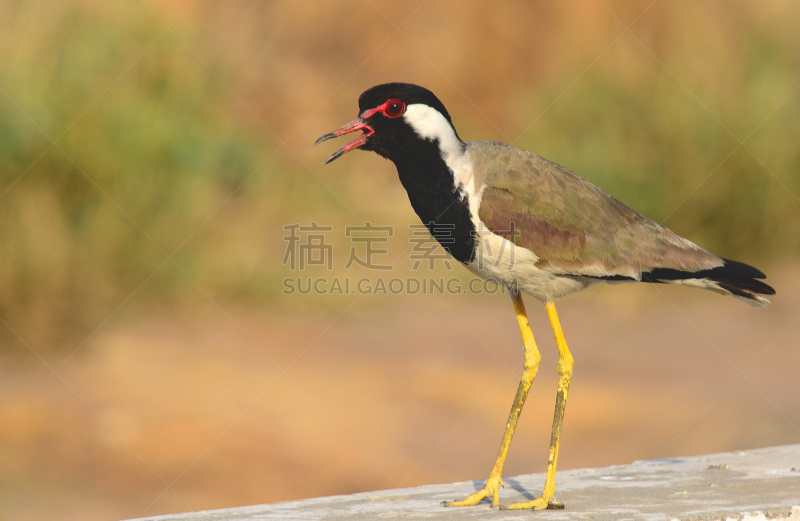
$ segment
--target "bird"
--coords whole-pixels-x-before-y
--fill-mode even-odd
[[[600,283],[619,284],[629,282],[680,284],[730,295],[755,306],[765,307],[776,290],[760,280],[767,276],[751,265],[717,256],[633,210],[593,183],[555,162],[496,141],[462,141],[445,106],[430,90],[410,83],[379,84],[364,91],[358,99],[359,113],[354,120],[319,138],[314,145],[351,133],[362,133],[324,161],[324,165],[354,150],[372,151],[394,163],[413,210],[444,250],[474,274],[504,287],[510,295],[523,340],[524,356],[523,372],[495,461],[484,487],[460,500],[445,502],[445,506],[473,506],[488,500],[498,508],[503,467],[513,434],[541,359],[522,298],[524,293],[544,303],[558,349],[558,383],[543,495],[531,501],[512,503],[500,508],[539,510],[564,507],[555,495],[555,478],[565,407],[574,364],[554,304],[562,297]]]

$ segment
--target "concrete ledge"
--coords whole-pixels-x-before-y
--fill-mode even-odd
[[[475,507],[447,508],[440,506],[441,501],[461,498],[481,487],[483,482],[477,481],[301,500],[262,505],[148,518],[153,521],[315,520],[332,519],[364,520],[405,518],[445,520],[466,519],[545,519],[549,521],[572,519],[627,520],[746,521],[783,520],[800,521],[800,445],[787,446],[695,457],[639,461],[630,465],[559,472],[557,480],[557,496],[566,506],[566,510],[528,511],[504,511],[490,508],[488,504]],[[544,474],[532,474],[504,479],[506,486],[501,492],[501,504],[533,499],[543,486]]]

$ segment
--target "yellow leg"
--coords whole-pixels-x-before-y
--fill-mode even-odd
[[[554,496],[555,490],[555,477],[560,439],[567,396],[573,369],[574,361],[568,349],[553,302],[547,302],[546,307],[555,337],[559,354],[559,359],[557,367],[559,378],[554,417],[552,429],[547,471],[544,489],[541,497],[533,501],[509,504],[506,509],[530,509],[539,510],[546,509]],[[558,506],[563,509],[563,504]]]
[[[500,448],[493,468],[487,481],[482,489],[459,501],[445,502],[444,506],[469,506],[476,505],[485,498],[491,497],[493,506],[499,506],[499,487],[504,485],[501,478],[502,471],[510,443],[522,409],[531,385],[538,370],[541,357],[530,329],[523,301],[521,295],[517,294],[514,298],[513,302],[524,345],[524,371],[507,422]]]

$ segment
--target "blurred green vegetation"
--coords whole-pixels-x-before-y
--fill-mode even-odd
[[[313,138],[342,123],[340,107],[355,110],[356,93],[373,84],[390,80],[419,81],[435,91],[446,102],[463,138],[487,138],[487,119],[474,116],[474,107],[485,107],[508,133],[528,128],[514,144],[556,161],[601,185],[628,205],[720,255],[760,264],[790,259],[800,253],[800,146],[800,94],[794,92],[800,68],[791,16],[756,19],[754,7],[742,2],[733,11],[703,4],[688,19],[711,25],[686,27],[681,6],[657,4],[637,27],[656,58],[631,38],[623,38],[595,63],[590,61],[620,31],[613,19],[604,24],[577,14],[581,6],[538,11],[531,18],[535,31],[509,27],[480,40],[481,24],[495,24],[484,12],[496,5],[449,11],[450,21],[435,36],[422,17],[410,36],[448,71],[448,81],[432,66],[438,86],[417,71],[425,63],[402,37],[386,41],[393,28],[377,13],[357,11],[347,20],[325,14],[336,6],[308,10],[289,3],[210,3],[181,25],[181,36],[192,44],[192,52],[142,5],[75,0],[57,3],[29,1],[0,3],[0,269],[0,317],[28,337],[55,344],[76,331],[84,337],[135,291],[137,301],[186,302],[199,297],[195,282],[213,296],[285,304],[281,296],[284,223],[354,224],[354,217],[404,228],[412,217],[396,181],[351,166],[335,180],[310,175],[303,162],[318,164],[328,153],[310,149]],[[235,84],[249,107],[284,137],[320,102],[320,119],[295,149],[300,157],[276,149],[277,141],[221,84],[216,74]],[[201,47],[214,74],[193,53]],[[351,69],[353,80],[331,93]],[[574,46],[564,44],[565,33],[575,36]],[[366,26],[357,43],[348,37]],[[497,77],[508,79],[508,86],[498,89]]]
[[[668,70],[657,66],[653,74],[642,74],[633,81],[619,81],[621,66],[599,67],[590,71],[538,120],[539,131],[526,133],[517,145],[561,163],[598,184],[637,211],[665,225],[719,255],[761,264],[792,258],[800,252],[800,151],[796,138],[800,133],[800,94],[790,94],[800,81],[798,57],[782,51],[780,46],[761,46],[759,33],[745,47],[759,49],[741,57],[741,72],[719,93],[714,88],[692,87],[697,95],[676,81]],[[551,100],[561,92],[555,88],[541,99]]]
[[[3,252],[0,261],[0,315],[12,325],[26,329],[33,320],[47,339],[92,327],[142,284],[142,292],[167,298],[179,283],[188,284],[170,263],[158,269],[226,197],[254,172],[263,159],[254,135],[241,129],[230,117],[223,86],[172,37],[156,19],[136,4],[103,6],[93,3],[53,3],[20,2],[13,8],[18,30],[1,38],[0,85],[7,95],[0,97],[0,237]],[[174,257],[181,269],[191,270],[193,259],[203,256],[210,244],[189,242]]]

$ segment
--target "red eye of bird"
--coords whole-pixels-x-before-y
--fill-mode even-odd
[[[386,106],[385,113],[387,117],[394,118],[400,117],[405,111],[406,107],[405,103],[398,99],[391,99],[386,102]]]

